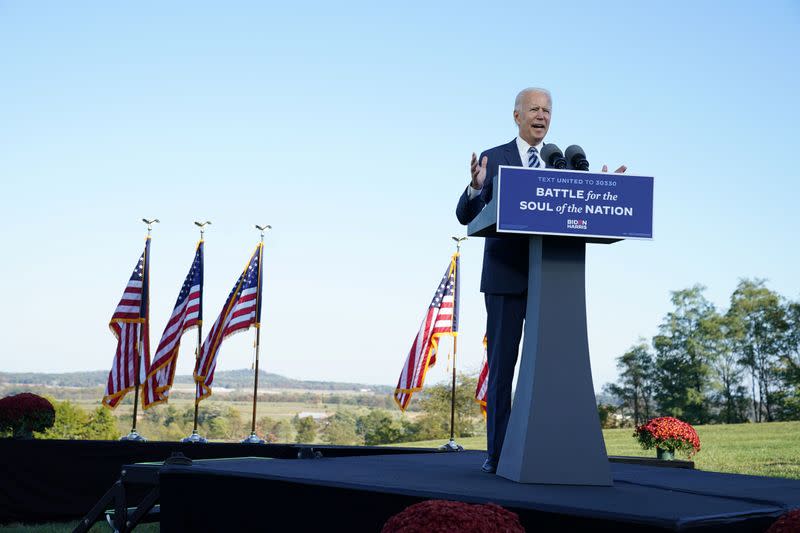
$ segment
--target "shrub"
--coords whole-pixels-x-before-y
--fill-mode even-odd
[[[766,533],[791,533],[800,531],[800,508],[789,511],[780,516],[767,530]]]
[[[46,399],[33,393],[21,393],[0,399],[0,431],[6,431],[19,438],[31,438],[33,431],[41,432],[53,426],[55,419],[55,411],[53,405]]]
[[[382,533],[425,533],[445,531],[457,531],[461,533],[493,533],[497,532],[516,533],[524,533],[524,529],[521,524],[518,516],[514,513],[494,504],[469,504],[461,502],[441,500],[430,500],[412,505],[389,519],[383,527]]]

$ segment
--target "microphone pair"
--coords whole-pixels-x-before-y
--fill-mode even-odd
[[[549,143],[542,148],[541,155],[547,166],[556,169],[566,169],[584,171],[589,171],[589,164],[584,151],[579,145],[570,145],[566,150],[566,154],[561,151],[555,144]]]

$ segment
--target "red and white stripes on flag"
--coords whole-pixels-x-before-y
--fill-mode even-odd
[[[425,316],[405,362],[394,394],[395,401],[401,410],[405,411],[411,399],[413,393],[422,389],[428,368],[435,364],[438,345],[440,336],[456,336],[458,329],[458,275],[459,253],[455,253],[452,257],[447,269],[428,308]]]
[[[213,382],[217,358],[224,339],[235,333],[249,329],[251,326],[260,327],[262,263],[263,243],[259,243],[244,270],[238,279],[227,299],[220,314],[208,334],[202,345],[200,355],[196,363],[194,374],[194,379],[197,384],[196,403],[212,394],[211,386]]]
[[[478,377],[475,395],[475,400],[480,406],[482,414],[486,417],[486,413],[488,381],[488,372],[489,372],[487,356],[487,338],[485,334],[483,339],[484,353],[480,372]]]
[[[102,404],[110,408],[115,408],[128,392],[139,386],[144,380],[149,369],[150,358],[149,341],[149,261],[150,237],[148,236],[145,243],[145,248],[136,265],[109,324],[109,328],[118,340],[116,351],[108,379]]]
[[[180,344],[183,333],[199,326],[202,320],[203,266],[203,241],[199,240],[194,259],[180,291],[170,318],[163,333],[146,379],[143,386],[143,404],[145,409],[157,404],[167,402],[170,390],[173,384]]]

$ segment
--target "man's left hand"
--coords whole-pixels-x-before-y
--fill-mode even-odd
[[[623,173],[627,170],[627,166],[623,165],[622,164],[619,168],[614,171],[614,173]],[[602,168],[601,172],[608,172],[608,166],[604,164]]]

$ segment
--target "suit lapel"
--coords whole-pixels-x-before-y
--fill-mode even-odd
[[[509,143],[503,146],[503,151],[505,158],[505,165],[514,166],[524,166],[520,158],[519,151],[515,138]],[[545,168],[550,168],[544,160],[542,160],[543,166]],[[546,147],[548,143],[543,143],[542,148]]]
[[[523,166],[519,154],[519,152],[515,138],[509,143],[503,146],[503,150],[505,158],[505,165],[518,167]]]

